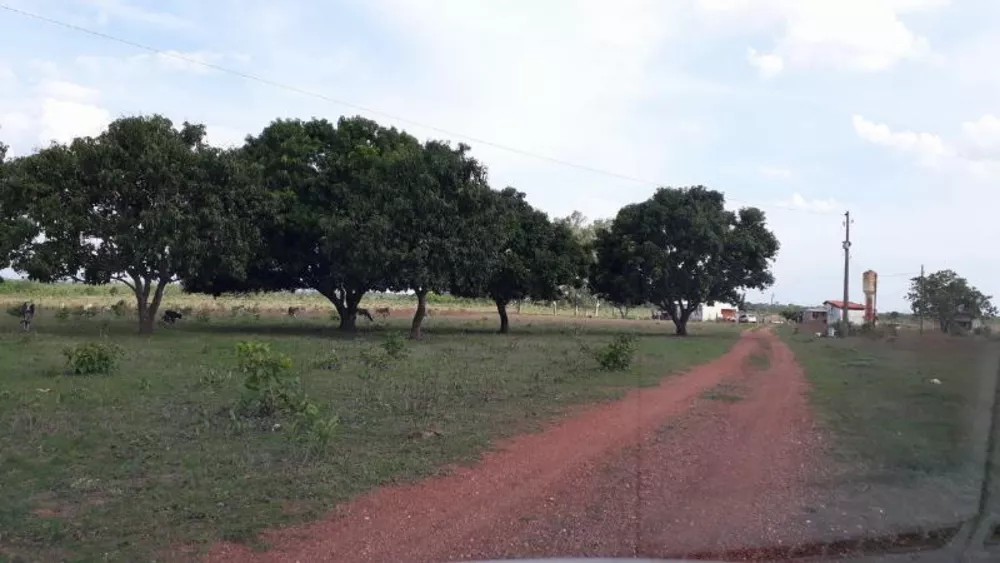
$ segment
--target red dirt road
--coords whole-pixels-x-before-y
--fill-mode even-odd
[[[342,562],[426,562],[561,556],[702,556],[740,550],[785,546],[803,541],[808,524],[801,518],[805,479],[812,459],[815,435],[805,396],[806,382],[789,349],[768,331],[746,332],[730,352],[714,361],[662,382],[658,387],[633,390],[622,400],[593,407],[557,422],[541,433],[525,435],[503,442],[474,466],[416,483],[379,489],[341,506],[325,520],[265,533],[271,551],[257,554],[240,545],[224,543],[212,547],[207,561]],[[767,367],[748,358],[767,354]]]

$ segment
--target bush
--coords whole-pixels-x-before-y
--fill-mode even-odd
[[[21,311],[22,305],[18,304],[9,306],[6,310],[9,315],[14,316],[20,318],[21,316]]]
[[[409,351],[403,338],[399,333],[393,332],[387,333],[385,339],[381,345],[387,356],[392,359],[400,359],[406,356]]]
[[[210,322],[211,318],[211,311],[206,308],[202,308],[197,311],[195,318],[197,322],[202,323],[206,323]]]
[[[981,336],[990,336],[992,332],[990,325],[984,325],[979,326],[974,329],[974,334]]]
[[[342,360],[336,350],[330,350],[327,354],[316,363],[316,368],[328,371],[335,371],[339,370],[342,364]]]
[[[242,342],[237,345],[238,368],[245,376],[243,397],[238,406],[239,413],[245,416],[264,417],[289,416],[293,418],[292,428],[295,436],[317,448],[323,448],[328,444],[339,425],[339,420],[336,416],[324,417],[319,407],[312,402],[302,390],[300,379],[290,373],[291,361],[288,356],[272,352],[267,344],[254,342]]]
[[[68,308],[62,307],[55,313],[55,318],[60,321],[66,321],[70,316],[70,312]]]
[[[67,367],[72,374],[81,375],[108,374],[116,369],[118,358],[122,355],[122,351],[119,347],[96,342],[79,344],[75,346],[64,349],[63,354],[67,359]]]
[[[388,367],[390,359],[384,348],[369,347],[361,350],[360,354],[360,358],[363,364],[370,368],[377,369],[385,369]]]
[[[244,374],[244,394],[239,406],[241,413],[247,416],[267,417],[289,409],[298,399],[301,394],[300,379],[290,374],[291,360],[287,355],[273,353],[267,344],[254,342],[240,342],[237,346],[237,358],[239,371]]]
[[[625,371],[629,369],[637,349],[637,344],[635,336],[630,334],[619,334],[610,343],[595,352],[596,359],[599,364],[601,369],[605,371]]]

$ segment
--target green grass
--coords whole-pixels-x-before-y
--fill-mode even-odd
[[[993,373],[984,373],[981,368],[985,342],[971,338],[954,338],[931,333],[921,337],[912,333],[895,340],[876,340],[860,337],[845,339],[817,338],[802,334],[794,335],[786,329],[781,331],[811,383],[810,398],[820,422],[833,438],[832,452],[837,459],[847,463],[857,477],[898,479],[923,475],[939,475],[968,468],[975,459],[974,452],[981,438],[974,435],[975,417],[988,416],[977,399],[982,391],[983,377],[993,377]]]
[[[164,307],[206,309],[217,315],[229,314],[237,308],[243,308],[240,314],[247,314],[246,309],[255,308],[263,312],[285,312],[289,306],[300,307],[308,314],[325,316],[334,310],[330,302],[316,292],[278,292],[241,295],[225,295],[215,298],[205,295],[184,293],[178,284],[169,285],[164,294]],[[48,284],[23,280],[5,280],[0,285],[0,306],[19,305],[26,300],[33,300],[39,307],[55,309],[64,305],[70,307],[92,304],[97,307],[109,306],[123,299],[134,309],[136,301],[129,288],[123,284],[117,283],[96,286],[74,283],[56,283]],[[595,309],[593,303],[583,303],[578,308],[559,302],[554,310],[549,303],[523,303],[521,313],[561,317],[579,317],[618,318],[617,310],[605,304]],[[493,300],[462,298],[446,295],[428,294],[427,299],[428,309],[435,310],[460,310],[496,315]],[[412,310],[416,305],[415,296],[402,294],[370,292],[363,299],[360,305],[367,308],[386,307]],[[651,307],[640,307],[629,310],[628,319],[650,319]],[[513,314],[518,310],[517,304],[511,304],[508,311]]]
[[[370,357],[392,331],[404,333],[406,318],[364,326],[360,334],[348,338],[331,329],[328,319],[219,314],[206,322],[188,318],[147,338],[135,335],[135,321],[105,313],[96,318],[56,319],[53,309],[42,309],[30,334],[19,334],[14,316],[0,319],[0,555],[34,561],[143,561],[161,550],[184,545],[203,547],[221,538],[250,541],[262,528],[320,516],[337,503],[377,486],[434,474],[450,463],[474,461],[496,438],[532,430],[571,405],[613,399],[632,386],[654,384],[663,376],[723,354],[736,339],[737,331],[728,326],[693,327],[694,336],[686,339],[669,337],[673,325],[649,322],[540,322],[537,317],[513,317],[511,335],[497,335],[495,315],[428,319],[425,340],[405,343],[405,358],[391,361],[386,369],[368,368],[361,358]],[[330,447],[317,453],[287,438],[287,428],[276,431],[234,423],[228,412],[242,393],[234,359],[237,342],[256,339],[291,357],[306,393],[328,414],[339,416],[340,425]],[[67,376],[63,350],[71,345],[104,338],[123,350],[118,365],[109,375]],[[600,372],[591,352],[625,329],[637,333],[638,352],[629,372]]]

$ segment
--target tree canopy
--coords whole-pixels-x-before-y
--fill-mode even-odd
[[[509,187],[497,194],[497,213],[502,226],[501,236],[503,243],[499,251],[499,260],[484,286],[469,282],[453,284],[452,291],[457,295],[471,297],[489,297],[496,305],[500,318],[500,333],[507,333],[509,329],[507,307],[512,301],[527,299],[549,301],[558,299],[567,287],[578,286],[585,275],[588,259],[587,253],[567,224],[560,222],[552,222],[545,213],[535,209],[525,200],[525,194]]]
[[[906,297],[914,313],[926,315],[937,320],[940,328],[943,332],[949,332],[956,319],[962,315],[967,315],[971,318],[980,319],[997,315],[997,308],[991,303],[992,296],[985,295],[951,270],[942,270],[925,276],[912,278],[909,292]]]
[[[136,297],[140,332],[151,332],[166,285],[194,272],[221,272],[240,271],[256,242],[253,231],[246,222],[230,220],[253,206],[254,171],[235,153],[212,148],[204,143],[205,127],[186,123],[178,130],[163,116],[122,118],[110,124],[107,130],[97,137],[78,138],[68,145],[55,144],[17,162],[12,176],[13,187],[5,200],[18,202],[24,207],[34,234],[42,233],[14,255],[14,266],[33,279],[47,281],[70,279],[90,284],[102,284],[117,281],[129,287]]]
[[[764,289],[774,283],[771,266],[779,247],[776,237],[767,229],[764,212],[756,208],[743,208],[736,212],[725,210],[723,194],[700,186],[686,188],[659,188],[648,201],[627,206],[620,210],[607,231],[598,232],[596,244],[598,257],[590,278],[594,291],[614,303],[628,305],[651,303],[669,313],[679,335],[686,335],[688,319],[700,304],[740,301],[745,289]]]
[[[522,301],[611,301],[624,313],[631,307],[653,304],[671,315],[678,334],[686,334],[687,319],[701,303],[739,302],[747,289],[762,289],[774,282],[770,267],[779,247],[760,209],[725,210],[723,194],[702,187],[658,189],[649,200],[624,207],[613,220],[588,221],[579,211],[555,221],[529,204],[524,194],[511,187],[498,192],[490,188],[486,167],[471,155],[470,147],[438,140],[425,141],[362,117],[342,117],[335,123],[322,119],[277,119],[236,149],[222,150],[205,144],[205,127],[187,122],[178,128],[158,115],[118,119],[102,134],[44,148],[31,155],[8,161],[0,148],[0,259],[36,280],[73,280],[89,284],[122,283],[135,294],[141,332],[151,332],[167,285],[180,280],[186,291],[213,294],[312,289],[326,297],[337,311],[341,330],[355,330],[361,299],[371,291],[413,292],[417,302],[409,334],[419,339],[429,292],[492,299],[500,316],[500,333],[509,331],[508,304]]]

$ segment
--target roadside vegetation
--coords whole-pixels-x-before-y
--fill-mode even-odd
[[[811,385],[810,397],[820,423],[832,438],[830,452],[858,478],[895,480],[967,470],[981,461],[976,451],[983,448],[984,437],[976,433],[977,422],[989,416],[990,382],[997,366],[985,366],[991,343],[985,339],[952,337],[938,333],[917,334],[913,331],[905,331],[897,337],[885,338],[861,336],[844,339],[821,338],[783,328],[780,333],[793,350]]]
[[[448,464],[473,462],[495,439],[534,429],[572,405],[609,400],[638,385],[653,385],[664,376],[721,355],[738,337],[733,325],[700,325],[690,339],[664,338],[664,323],[597,320],[538,322],[536,316],[513,316],[510,336],[497,337],[492,316],[436,317],[421,342],[407,341],[408,322],[395,318],[364,325],[355,336],[343,336],[325,317],[292,319],[285,316],[213,316],[209,322],[161,327],[153,338],[135,334],[134,319],[108,312],[60,321],[43,308],[31,333],[20,333],[15,318],[5,317],[0,328],[0,471],[5,486],[0,487],[0,555],[31,561],[141,560],[161,550],[190,544],[195,551],[220,538],[250,541],[262,528],[323,515],[338,502],[377,486],[447,471]],[[304,413],[303,398],[316,410],[312,420]],[[256,390],[247,388],[250,373],[259,375]]]

